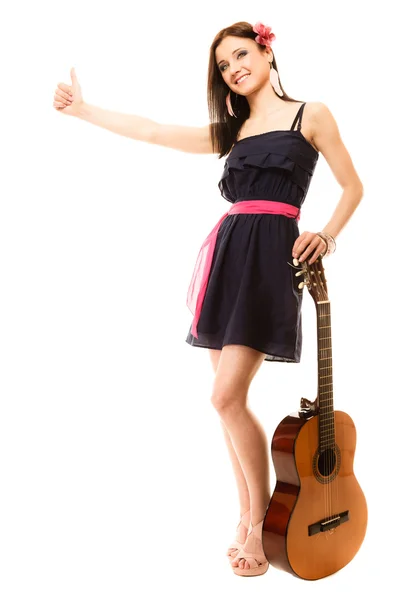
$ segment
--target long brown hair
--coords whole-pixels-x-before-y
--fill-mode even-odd
[[[248,22],[241,21],[221,30],[215,37],[211,45],[208,70],[208,83],[207,96],[210,124],[209,128],[213,151],[219,153],[219,159],[225,156],[230,150],[237,138],[238,133],[244,122],[249,116],[250,110],[246,97],[232,92],[224,81],[216,62],[215,51],[222,40],[228,36],[233,36],[255,40],[257,33],[253,31],[253,26]],[[237,117],[231,117],[227,110],[226,97],[230,90],[233,110]],[[282,99],[293,102],[300,102],[287,95],[283,88],[278,74],[279,83],[283,93]],[[272,66],[278,71],[274,55],[273,57]],[[258,44],[259,49],[266,47]]]

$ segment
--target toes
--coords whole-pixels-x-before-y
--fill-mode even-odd
[[[242,569],[246,569],[251,567],[250,566],[248,562],[244,558],[240,558],[237,562],[235,561],[234,560],[233,567],[238,567]]]
[[[236,562],[235,560],[232,564],[233,567],[238,567],[243,570],[247,570],[252,568],[249,562],[245,558],[241,558]],[[259,567],[260,565],[259,561],[257,559],[256,563],[256,567]]]

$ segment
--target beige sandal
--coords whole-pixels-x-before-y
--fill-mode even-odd
[[[227,551],[227,555],[230,561],[234,560],[239,552],[243,549],[244,542],[238,541],[239,533],[242,528],[245,536],[245,542],[248,534],[248,530],[250,522],[250,509],[242,515],[238,525],[236,529],[236,539],[230,546]]]
[[[242,576],[254,576],[263,574],[269,569],[269,562],[267,561],[263,551],[262,540],[262,534],[263,520],[254,526],[250,525],[247,540],[244,545],[231,564],[235,574]],[[249,564],[249,568],[239,566],[241,559],[245,559]]]

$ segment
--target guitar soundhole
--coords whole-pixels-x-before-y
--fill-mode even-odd
[[[327,477],[332,473],[335,467],[336,461],[336,457],[335,453],[333,449],[327,449],[319,455],[318,464],[318,468],[319,472],[322,476]]]
[[[334,480],[340,470],[341,462],[341,454],[340,449],[336,444],[333,448],[329,448],[320,453],[318,448],[313,458],[313,471],[316,478],[320,483],[328,483]]]

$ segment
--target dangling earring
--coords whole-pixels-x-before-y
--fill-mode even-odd
[[[231,103],[230,91],[229,91],[226,97],[226,104],[229,115],[233,117],[237,117],[233,111],[233,109]]]
[[[275,70],[271,60],[270,64],[271,68],[270,69],[270,81],[273,88],[277,95],[282,96],[284,95],[279,83],[278,74],[279,73]]]

